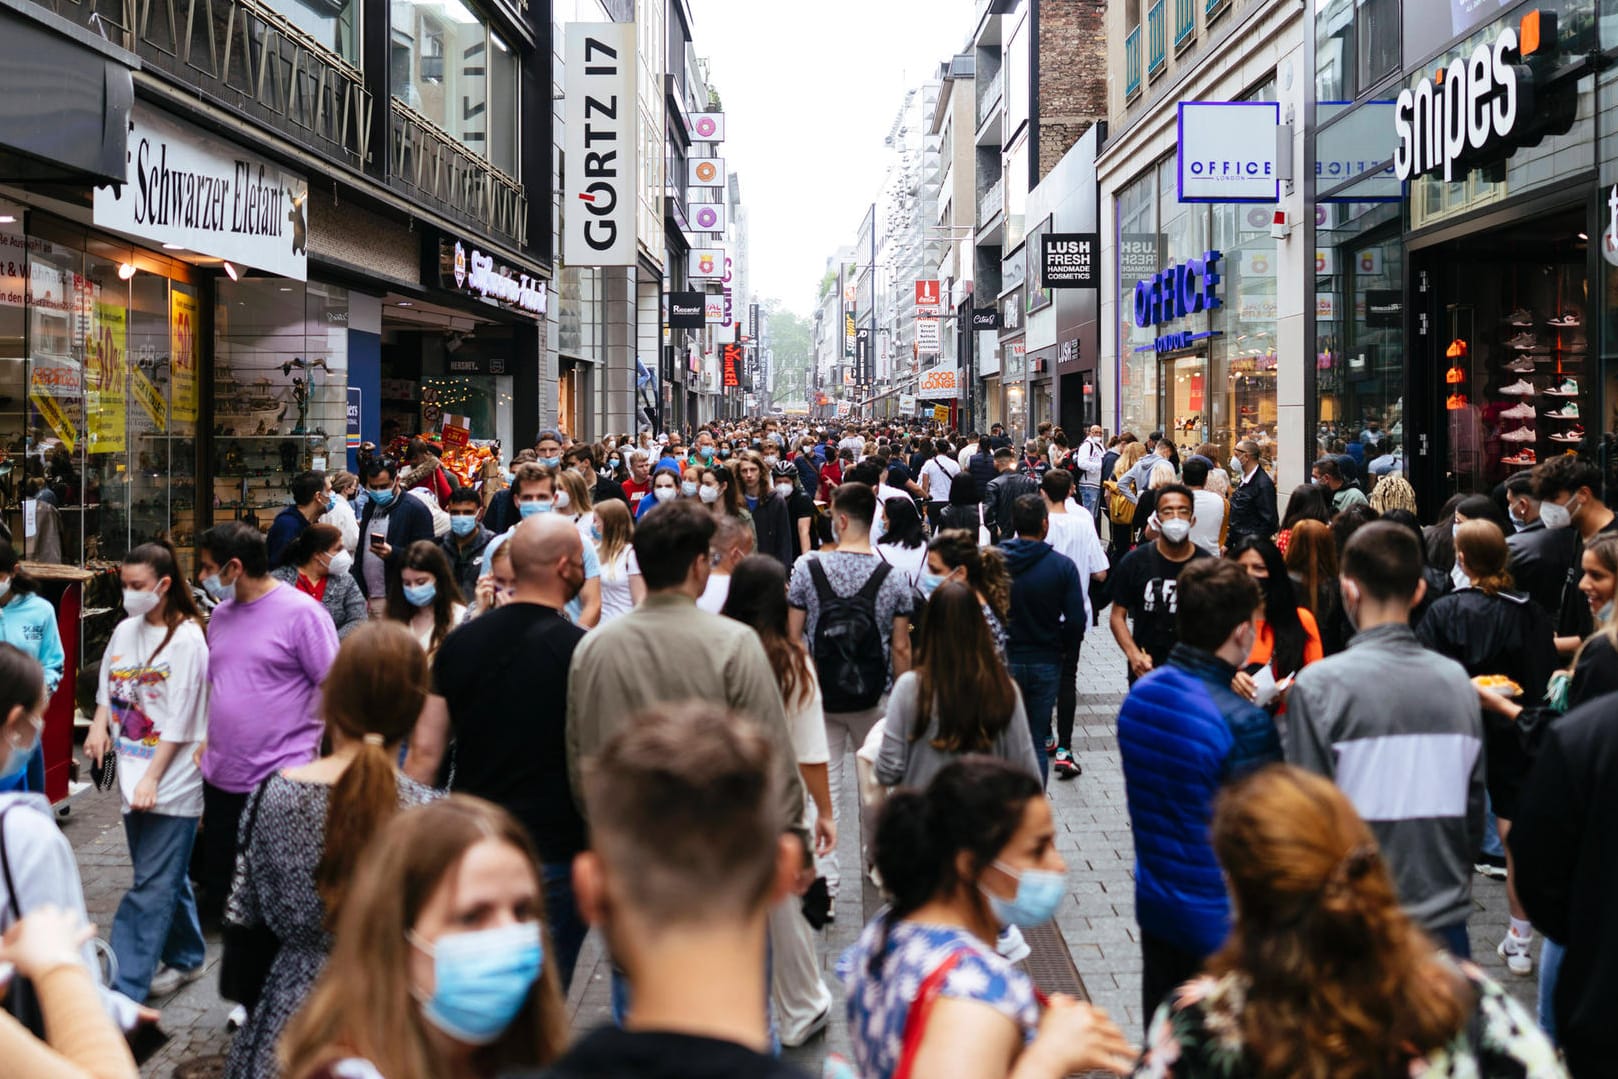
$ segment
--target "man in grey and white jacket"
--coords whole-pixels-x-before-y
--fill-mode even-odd
[[[1287,695],[1283,742],[1287,761],[1335,781],[1370,826],[1391,871],[1405,911],[1455,956],[1468,959],[1466,920],[1470,910],[1473,864],[1484,830],[1484,769],[1482,729],[1478,693],[1460,664],[1422,648],[1408,624],[1409,614],[1422,598],[1421,556],[1414,534],[1397,524],[1376,522],[1358,529],[1345,549],[1340,573],[1344,608],[1357,629],[1345,652],[1304,667]]]

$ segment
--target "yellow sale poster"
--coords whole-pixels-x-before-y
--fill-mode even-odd
[[[198,324],[199,308],[197,298],[171,288],[171,410],[175,422],[195,422],[198,417],[198,375],[199,357]]]
[[[167,406],[161,390],[137,367],[129,370],[129,379],[131,394],[150,418],[157,431],[162,432],[167,431]]]
[[[126,452],[126,392],[125,385],[127,312],[120,306],[97,302],[89,339],[86,343],[86,404],[88,412],[88,452],[93,454]]]

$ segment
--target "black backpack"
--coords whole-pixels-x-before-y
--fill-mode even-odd
[[[877,705],[885,688],[888,664],[876,612],[876,597],[893,566],[880,561],[862,588],[850,597],[837,595],[817,558],[809,559],[809,570],[820,602],[812,649],[827,712],[837,713],[863,711]]]

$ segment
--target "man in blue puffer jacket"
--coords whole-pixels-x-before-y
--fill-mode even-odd
[[[1165,665],[1137,680],[1121,708],[1117,727],[1136,857],[1136,911],[1143,957],[1142,1015],[1149,1016],[1168,994],[1199,971],[1205,958],[1221,946],[1229,930],[1230,912],[1226,889],[1209,837],[1213,804],[1223,784],[1282,756],[1278,733],[1268,713],[1231,690],[1231,681],[1250,653],[1256,633],[1255,615],[1262,603],[1260,592],[1243,567],[1223,559],[1206,559],[1186,567],[1178,578],[1178,640]]]

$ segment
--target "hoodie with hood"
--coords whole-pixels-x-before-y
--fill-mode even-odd
[[[1042,540],[1019,538],[1006,541],[1000,548],[1012,579],[1007,659],[1010,663],[1047,664],[1061,664],[1064,638],[1082,638],[1086,624],[1085,582],[1073,561]]]

